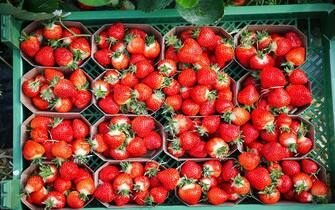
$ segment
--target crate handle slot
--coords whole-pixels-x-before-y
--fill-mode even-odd
[[[20,194],[19,192],[20,184],[19,180],[4,180],[0,182],[1,193],[0,198],[0,208],[3,209],[17,209],[20,207],[18,206],[20,202],[17,201],[17,199],[20,199]]]

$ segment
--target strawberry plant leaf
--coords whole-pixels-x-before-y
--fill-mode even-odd
[[[110,4],[114,2],[114,0],[78,0],[79,2],[88,6],[96,7],[105,6]]]
[[[193,24],[199,25],[203,25],[212,24],[222,18],[224,14],[224,1],[222,0],[199,0],[197,4],[193,7],[188,9],[184,8],[178,4],[177,5],[177,10],[182,17],[187,21]]]
[[[51,14],[45,13],[43,12],[39,13],[29,12],[29,11],[14,7],[13,5],[5,3],[0,3],[0,14],[3,15],[11,15],[16,18],[18,19],[27,20],[38,20],[49,19],[53,17],[53,15]]]
[[[29,11],[34,12],[43,12],[52,13],[54,10],[58,9],[59,5],[59,1],[57,0],[25,0],[23,8]]]
[[[137,4],[137,8],[146,12],[149,12],[157,10],[166,8],[169,5],[174,1],[172,0],[138,0]]]
[[[176,0],[176,3],[180,6],[186,9],[191,8],[197,5],[199,1],[200,0]]]

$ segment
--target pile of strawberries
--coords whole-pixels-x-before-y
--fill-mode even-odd
[[[226,157],[233,152],[236,148],[235,144],[239,143],[241,136],[241,131],[239,127],[235,125],[226,123],[217,115],[206,116],[201,118],[193,118],[180,114],[172,116],[166,127],[170,132],[170,137],[167,141],[167,153],[171,154],[176,159],[185,157],[190,158],[204,158],[206,157],[222,159]]]
[[[94,182],[91,171],[89,171],[86,167],[80,166],[73,162],[65,162],[58,168],[54,164],[43,163],[36,168],[33,173],[28,176],[23,190],[26,197],[26,201],[33,205],[40,207],[45,207],[45,209],[61,209],[65,207],[74,208],[83,208],[95,190]]]
[[[309,80],[304,71],[298,68],[294,70],[288,70],[288,74],[286,74],[281,70],[275,67],[266,67],[259,73],[258,78],[256,78],[250,75],[239,81],[240,89],[237,98],[238,103],[241,105],[250,106],[254,106],[258,104],[264,104],[261,106],[268,106],[271,111],[275,113],[295,113],[301,111],[312,103],[313,97],[309,85]]]
[[[41,74],[37,74],[34,78],[30,78],[22,83],[22,91],[25,96],[31,98],[32,103],[37,109],[41,111],[50,110],[54,110],[57,112],[69,112],[75,108],[81,110],[87,107],[90,103],[92,98],[92,94],[88,89],[89,85],[89,81],[84,71],[79,68],[75,70],[66,78],[63,72],[56,69],[45,68]]]
[[[288,32],[284,34],[273,33],[269,34],[269,32],[265,31],[252,31],[244,30],[239,37],[238,44],[235,50],[235,56],[237,61],[244,67],[248,69],[256,71],[260,71],[266,67],[277,67],[279,68],[283,66],[287,67],[289,69],[294,69],[301,65],[305,62],[306,58],[306,50],[301,39],[297,33],[293,31]]]
[[[44,116],[35,116],[27,127],[27,131],[29,132],[29,138],[25,141],[22,150],[23,156],[26,160],[38,163],[42,160],[53,160],[55,163],[60,164],[64,161],[69,159],[73,159],[80,162],[85,162],[88,157],[87,156],[91,150],[91,145],[86,139],[90,133],[90,129],[89,125],[79,118],[75,119],[67,119],[55,118]]]
[[[104,74],[97,79],[92,86],[93,92],[100,108],[107,114],[126,113],[146,114],[150,111],[156,111],[163,105],[164,98],[159,90],[163,87],[164,83],[167,83],[168,79],[157,71],[155,71],[154,62],[160,55],[161,47],[155,36],[151,36],[139,28],[127,28],[121,23],[116,23],[106,27],[108,28],[95,36],[95,40],[99,49],[94,54],[94,58],[99,64],[105,68],[112,68],[107,70]]]
[[[277,203],[280,199],[290,201],[297,201],[302,203],[315,202],[326,202],[329,190],[327,185],[319,178],[323,178],[319,176],[320,168],[317,163],[309,159],[295,160],[286,160],[278,162],[272,162],[266,167],[259,164],[260,158],[256,155],[250,152],[245,152],[238,156],[238,161],[245,171],[245,176],[250,183],[251,187],[255,190],[254,194],[260,199],[260,201],[266,204],[272,204]]]
[[[149,155],[154,151],[161,149],[162,145],[162,138],[161,134],[159,130],[159,126],[153,118],[149,116],[137,116],[131,118],[125,115],[119,115],[113,117],[109,120],[102,122],[98,125],[97,134],[92,138],[93,149],[95,152],[100,153],[105,157],[111,158],[115,160],[124,160],[128,158],[144,157]]]
[[[174,190],[177,185],[180,178],[177,170],[173,168],[165,169],[156,162],[152,161],[143,163],[139,162],[123,162],[118,165],[108,165],[103,167],[99,172],[99,183],[101,183],[97,188],[93,196],[108,206],[113,202],[117,206],[123,206],[128,204],[147,205],[156,205],[164,203],[168,196],[170,190]]]
[[[204,204],[220,205],[226,202],[238,202],[245,196],[249,194],[250,190],[250,182],[243,176],[241,176],[240,172],[235,166],[236,164],[234,160],[230,159],[222,162],[215,160],[210,160],[203,162],[188,161],[184,162],[180,169],[180,174],[181,178],[176,190],[179,198],[185,203],[189,205]]]
[[[153,35],[151,35],[139,28],[128,28],[122,23],[118,22],[105,27],[106,29],[101,31],[97,34],[95,34],[94,39],[96,44],[98,48],[94,55],[95,60],[102,66],[105,68],[112,68],[123,72],[123,71],[127,70],[129,66],[135,64],[140,61],[146,61],[145,63],[153,64],[156,58],[160,55],[161,49],[160,43],[156,39],[158,38]]]
[[[57,23],[53,22],[48,23],[43,27],[33,31],[28,35],[23,32],[20,45],[21,52],[35,65],[47,67],[62,67],[74,69],[81,65],[84,60],[90,57],[91,53],[91,46],[88,37],[92,36],[89,34],[83,34],[83,30],[81,28],[73,26],[66,27],[62,22]]]
[[[310,125],[306,124],[298,118],[283,114],[276,116],[272,115],[269,111],[258,108],[251,111],[251,123],[247,123],[242,126],[241,129],[243,137],[245,150],[249,150],[265,158],[267,162],[279,161],[285,158],[294,157],[300,157],[305,155],[313,149],[314,141],[313,143],[314,137],[310,135],[310,129],[314,129]]]
[[[218,33],[215,33],[213,28],[205,27],[190,29],[184,31],[179,34],[180,40],[174,35],[168,36],[165,41],[168,47],[165,53],[165,59],[159,62],[157,67],[159,71],[165,73],[169,78],[173,77],[168,85],[162,89],[167,96],[165,102],[164,112],[181,113],[190,116],[194,116],[198,115],[205,116],[212,115],[217,113],[222,114],[224,107],[228,104],[233,105],[233,94],[234,90],[232,86],[234,82],[227,73],[223,72],[221,69],[234,58],[234,49],[230,40],[223,39]]]

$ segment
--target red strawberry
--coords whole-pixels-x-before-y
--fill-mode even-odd
[[[159,180],[162,184],[167,190],[171,190],[175,189],[178,183],[180,178],[179,173],[175,168],[169,168],[162,171],[158,172],[157,176]]]
[[[200,106],[192,100],[188,99],[187,99],[183,102],[182,107],[182,111],[185,115],[189,116],[193,116],[197,115],[200,109]]]
[[[285,160],[284,162],[283,160],[281,164],[282,168],[282,169],[284,173],[285,174],[289,176],[292,176],[300,172],[300,166],[298,162],[293,160]]]
[[[67,191],[71,189],[72,185],[71,180],[68,180],[58,177],[53,184],[54,190],[55,190],[61,193],[65,193]]]
[[[112,42],[115,42],[117,40],[122,40],[124,38],[125,34],[125,29],[123,24],[119,22],[118,22],[116,23],[115,23],[108,27],[107,31],[108,35],[112,40]]]
[[[132,68],[135,68],[135,74],[137,78],[142,79],[149,75],[150,73],[154,71],[154,68],[152,64],[147,60],[143,60],[136,62],[135,66]]]
[[[181,109],[182,103],[182,97],[179,95],[174,95],[166,97],[165,102],[168,107],[172,108],[173,112],[175,112]]]
[[[215,97],[215,92],[209,91],[209,89],[204,85],[197,85],[191,89],[190,95],[194,102],[198,104],[201,104],[205,102],[210,99],[214,99]]]
[[[304,71],[298,68],[299,69],[292,70],[294,71],[289,72],[289,79],[290,83],[294,84],[295,85],[303,85],[307,83],[308,82],[308,78]]]
[[[265,68],[266,67],[273,67],[275,65],[275,61],[273,57],[268,54],[263,54],[259,53],[257,54],[252,56],[249,61],[250,65],[250,68],[254,70],[261,70]]]
[[[173,46],[169,46],[166,50],[165,53],[165,57],[166,59],[170,59],[175,61],[178,62],[178,57],[176,51],[176,50]]]
[[[288,64],[292,66],[298,66],[302,65],[305,61],[306,52],[305,48],[301,47],[296,47],[298,48],[291,49],[285,56],[285,58]]]
[[[152,89],[150,87],[143,83],[139,83],[134,86],[134,90],[136,95],[137,100],[142,101],[146,101],[152,94]]]
[[[110,92],[110,87],[108,83],[106,81],[102,80],[96,80],[92,85],[92,91],[96,99],[103,98],[105,98]]]
[[[70,80],[77,89],[81,89],[86,85],[87,81],[86,75],[85,74],[83,70],[79,68],[72,72],[72,73],[70,77]]]
[[[154,36],[146,36],[145,39],[145,44],[144,53],[143,53],[146,58],[153,59],[157,57],[160,53],[161,48],[160,45],[157,40],[156,41]]]
[[[33,105],[39,110],[48,110],[49,106],[49,102],[43,99],[38,95],[34,97],[33,96],[32,101]]]
[[[180,138],[180,142],[182,149],[186,150],[190,150],[193,146],[198,144],[200,142],[200,138],[196,133],[189,131],[182,133],[179,138]]]
[[[26,55],[30,57],[34,57],[37,52],[39,51],[40,47],[40,43],[39,39],[35,36],[25,36],[24,35],[23,40],[20,44],[20,50]]]
[[[292,32],[288,32],[285,34],[285,38],[289,40],[291,44],[292,48],[296,48],[301,46],[302,44],[302,42],[299,36],[296,32],[294,32],[290,31]]]
[[[60,39],[62,36],[62,27],[58,24],[56,24],[52,22],[48,24],[43,28],[43,37],[47,39],[54,40]]]
[[[91,101],[92,95],[90,94],[92,93],[87,90],[78,90],[76,95],[73,99],[73,104],[77,107],[75,108],[81,109],[85,108]]]
[[[198,42],[201,47],[208,47],[212,46],[216,35],[212,28],[208,27],[202,27],[195,30],[193,36],[196,37],[197,42]]]
[[[154,131],[152,131],[143,139],[144,141],[145,146],[148,150],[152,150],[159,149],[162,145],[162,140],[160,134]]]
[[[167,190],[163,187],[157,186],[159,187],[154,187],[151,189],[149,194],[150,198],[148,203],[149,203],[150,206],[153,203],[157,204],[161,204],[164,203],[168,196],[168,190]]]
[[[266,187],[271,185],[272,181],[269,173],[266,168],[262,167],[259,167],[247,172],[246,177],[250,183],[252,187],[253,187],[258,190],[264,190],[265,188]]]
[[[217,90],[223,90],[229,88],[230,88],[231,83],[232,79],[230,78],[228,74],[222,71],[220,72],[216,72],[217,76],[217,79],[215,85],[214,83],[214,88]]]
[[[80,38],[73,40],[69,46],[69,48],[76,57],[79,57],[79,59],[83,60],[89,57],[90,57],[91,53],[91,49],[90,44],[87,40],[87,39],[83,37],[81,38]]]
[[[54,88],[54,94],[59,97],[64,98],[74,97],[75,96],[77,92],[75,87],[71,81],[66,79],[62,79],[58,81]]]
[[[134,118],[131,125],[134,132],[141,137],[144,137],[148,135],[155,127],[155,122],[151,117],[147,116],[139,116]]]
[[[279,143],[288,148],[289,148],[290,151],[295,152],[296,152],[297,142],[297,135],[291,132],[282,132],[279,137]]]
[[[85,203],[85,200],[84,199],[80,197],[80,193],[77,191],[71,191],[67,196],[67,203],[70,208],[80,208],[84,207]]]
[[[176,73],[177,69],[176,62],[173,60],[167,59],[163,59],[165,60],[162,60],[158,63],[157,68],[163,76],[171,77],[172,76]]]
[[[33,192],[27,197],[27,201],[32,204],[39,205],[43,205],[43,203],[42,203],[45,199],[45,198],[48,193],[47,189],[44,187],[43,187],[38,191]]]
[[[241,44],[243,45],[238,46],[235,51],[235,55],[239,63],[243,65],[244,67],[248,68],[250,63],[250,58],[256,55],[256,48],[252,46],[249,42],[245,42]]]
[[[130,72],[123,72],[123,74],[121,76],[120,84],[123,85],[133,88],[137,83],[138,85],[139,80],[138,79],[135,75],[134,73]]]
[[[203,169],[202,172],[204,177],[209,177],[209,176],[217,178],[220,176],[222,169],[221,163],[219,161],[215,160],[208,160],[210,161],[206,161],[203,165]]]
[[[234,49],[232,45],[233,44],[229,42],[225,42],[225,43],[220,44],[216,46],[215,51],[215,56],[217,60],[218,64],[220,67],[225,65],[225,63],[231,61],[234,57]]]
[[[284,73],[280,69],[273,67],[265,67],[261,72],[259,76],[260,78],[262,88],[268,88],[282,86],[286,85],[287,82]]]
[[[207,116],[203,118],[202,119],[202,124],[200,128],[204,130],[201,132],[204,132],[208,134],[212,134],[216,132],[220,125],[220,117],[218,116]]]
[[[154,93],[150,95],[148,99],[145,102],[146,105],[148,109],[152,111],[156,111],[163,105],[165,96],[161,91],[154,91]]]
[[[104,184],[99,185],[96,189],[94,193],[94,197],[101,201],[101,202],[108,203],[109,203],[113,201],[115,197],[115,193],[114,192],[113,187],[110,183],[106,182],[102,183]]]
[[[258,49],[263,50],[269,47],[272,41],[271,35],[270,37],[267,31],[257,31],[256,34],[257,41],[257,45]]]
[[[114,100],[118,105],[122,105],[128,103],[131,98],[131,94],[132,90],[129,86],[121,85],[118,84],[114,86],[114,92],[113,96]]]
[[[226,142],[238,142],[240,139],[241,132],[239,126],[233,125],[231,124],[221,123],[218,132],[219,130],[220,137]]]
[[[194,146],[188,151],[188,154],[192,157],[201,158],[205,158],[207,156],[206,143],[207,142],[201,141],[196,145]],[[183,149],[182,151],[184,151]]]
[[[181,86],[187,87],[191,87],[192,86],[196,83],[197,79],[196,73],[193,69],[187,68],[181,71],[178,76],[178,80]]]
[[[73,104],[71,100],[72,99],[66,98],[59,98],[55,101],[54,106],[55,110],[58,112],[63,112],[61,113],[68,112],[72,109]]]
[[[210,67],[206,66],[207,67],[202,67],[202,68],[198,70],[197,74],[197,78],[198,84],[203,85],[212,85],[216,84],[216,83],[218,79],[217,73],[212,69]]]
[[[195,183],[189,183],[191,184],[186,184],[180,188],[178,190],[178,194],[179,198],[189,205],[194,205],[199,203],[202,193],[202,189],[200,185]]]
[[[159,89],[163,87],[166,80],[166,78],[158,72],[157,71],[153,71],[155,72],[152,72],[146,77],[142,80],[142,82],[150,87],[150,88],[155,89]]]
[[[218,100],[217,98],[215,105],[216,111],[220,114],[222,114],[228,112],[232,110],[234,106],[232,102],[223,98],[219,98]]]
[[[33,97],[37,96],[40,91],[41,84],[40,81],[32,79],[30,79],[26,81],[22,84],[22,89],[24,94],[29,97]]]
[[[252,123],[258,130],[262,130],[264,129],[268,131],[272,131],[274,128],[274,121],[275,119],[273,115],[268,111],[258,108],[256,109],[254,109],[251,114]]]
[[[74,138],[84,138],[88,136],[89,134],[89,128],[86,123],[79,119],[74,119],[72,122],[73,135]]]
[[[145,43],[144,39],[138,36],[133,36],[135,35],[128,34],[125,39],[126,39],[127,43],[127,47],[126,48],[129,53],[134,54],[143,54],[144,52],[145,47]]]
[[[103,31],[98,34],[99,35],[94,36],[94,41],[98,44],[99,48],[100,48],[104,49],[109,47],[108,39],[107,35],[108,36],[107,32],[105,31]]]
[[[271,44],[271,50],[274,52],[276,56],[283,56],[289,52],[291,50],[292,46],[290,40],[282,37],[274,38]]]
[[[24,190],[27,194],[31,194],[30,193],[38,191],[42,189],[44,185],[44,182],[42,177],[37,175],[33,175],[35,176],[31,176],[27,179],[26,184],[24,188]]]
[[[200,179],[202,175],[202,167],[197,163],[193,161],[186,161],[182,166],[180,170],[180,175],[189,179]]]
[[[55,64],[55,60],[54,53],[53,49],[49,46],[45,46],[41,48],[40,49],[35,55],[35,59],[36,63],[42,66],[54,66]]]
[[[229,151],[229,147],[228,144],[221,138],[216,137],[212,138],[207,142],[206,147],[207,153],[208,153],[210,157],[217,158],[223,158],[227,155]]]
[[[306,87],[302,85],[288,85],[290,86],[286,87],[286,90],[288,94],[291,98],[291,105],[294,106],[302,106],[311,104],[313,99],[311,91]]]
[[[221,189],[218,187],[214,187],[209,190],[207,195],[208,199],[208,202],[214,205],[219,205],[227,201],[229,196],[223,189]]]
[[[127,68],[129,64],[129,60],[128,56],[124,53],[120,52],[113,52],[111,56],[111,63],[114,68],[118,70],[125,69]]]
[[[202,54],[202,50],[200,46],[194,39],[189,38],[185,40],[181,48],[180,49],[179,48],[177,53],[178,59],[179,61],[185,63],[193,63],[197,62],[200,58]]]
[[[241,104],[243,104],[249,106],[253,106],[255,102],[257,102],[259,99],[260,95],[257,90],[255,86],[251,84],[250,84],[246,86],[238,93],[237,98],[238,102]]]
[[[250,152],[244,152],[238,156],[238,161],[239,163],[244,169],[248,171],[252,170],[256,168],[260,162],[260,158],[257,154]]]
[[[268,94],[268,96],[267,101],[270,106],[277,108],[285,107],[289,106],[291,99],[287,92],[282,88],[277,88],[273,90]]]
[[[64,194],[61,193],[56,191],[50,191],[46,196],[44,201],[42,202],[45,204],[45,208],[50,209],[60,209],[65,207],[66,203],[66,199],[64,195]]]
[[[111,57],[113,52],[109,49],[105,48],[105,49],[98,50],[94,53],[94,57],[97,62],[104,67],[105,67],[111,64]]]
[[[171,96],[179,94],[181,88],[179,82],[177,80],[173,79],[172,79],[170,83],[171,84],[167,84],[169,85],[163,88],[163,92],[167,95]]]
[[[55,140],[59,140],[69,142],[71,142],[73,138],[74,132],[72,128],[72,124],[70,120],[63,120],[59,118],[55,118],[51,129],[50,132],[51,137]]]
[[[68,144],[64,141],[60,141],[52,145],[51,150],[52,155],[57,158],[62,160],[70,158],[72,155],[72,148],[70,144]]]
[[[242,126],[241,127],[242,134],[243,138],[243,142],[248,145],[249,144],[255,141],[259,136],[259,132],[252,124],[248,123],[247,123]]]
[[[264,144],[261,150],[261,153],[266,160],[270,162],[275,161],[279,161],[288,156],[286,154],[286,150],[283,146],[276,142],[270,142],[265,144]]]
[[[278,202],[280,198],[280,193],[277,188],[272,189],[270,188],[267,189],[261,192],[259,192],[259,197],[261,201],[265,204],[274,204]]]
[[[129,144],[127,145],[126,149],[130,156],[135,157],[139,157],[143,156],[147,153],[147,149],[145,145],[145,143],[143,139],[139,137],[135,137],[135,138],[131,140]]]
[[[63,66],[71,68],[75,68],[76,66],[76,64],[73,59],[73,55],[71,51],[70,51],[66,48],[56,48],[54,52],[55,61],[58,66]]]
[[[303,159],[303,161],[302,159],[300,163],[301,165],[301,170],[305,173],[309,174],[313,174],[317,173],[317,172],[319,168],[317,164],[312,160],[307,159]]]
[[[45,152],[45,151],[44,147],[40,144],[32,140],[27,140],[24,144],[22,151],[23,155],[26,160],[38,160]]]
[[[267,142],[277,142],[278,140],[279,135],[279,131],[276,127],[273,131],[262,130],[260,133],[260,135],[261,139]]]
[[[292,180],[295,192],[299,193],[303,191],[309,191],[311,188],[313,184],[312,180],[309,175],[308,175],[304,173],[300,172],[293,175]]]
[[[327,201],[327,198],[329,190],[327,185],[322,181],[318,180],[316,180],[313,184],[311,190],[311,194],[319,200],[323,201]]]
[[[72,162],[64,162],[61,166],[59,170],[60,177],[66,180],[70,180],[70,181],[76,178],[78,178],[77,177],[79,170],[78,165],[76,163]]]
[[[215,114],[215,108],[216,110],[215,105],[215,100],[209,100],[205,102],[200,105],[199,114],[202,116],[207,116]]]
[[[109,95],[104,98],[103,98],[98,101],[98,105],[102,110],[103,111],[108,114],[115,114],[119,112],[120,108],[118,104],[116,104],[112,96]]]
[[[282,131],[290,131],[290,126],[292,122],[292,118],[286,114],[279,114],[276,118],[276,126]]]
[[[220,177],[225,181],[229,181],[233,178],[238,175],[239,171],[235,168],[234,160],[228,160],[226,161],[222,164],[221,175]]]

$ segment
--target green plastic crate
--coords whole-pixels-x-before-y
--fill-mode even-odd
[[[335,104],[334,98],[335,90],[335,4],[306,4],[304,5],[260,6],[232,7],[226,7],[224,18],[216,24],[231,33],[235,32],[249,24],[283,24],[296,26],[308,36],[308,56],[303,68],[307,73],[312,82],[312,89],[315,102],[301,115],[313,123],[316,129],[316,149],[310,156],[325,166],[330,176],[331,189],[335,193],[335,122],[334,118]],[[1,34],[2,41],[12,47],[13,51],[13,154],[13,180],[1,181],[1,198],[0,207],[11,209],[25,209],[19,198],[19,184],[20,174],[29,164],[23,160],[20,145],[20,124],[31,114],[20,102],[20,77],[26,72],[32,68],[20,58],[20,52],[18,48],[20,31],[25,24],[8,16],[1,16],[2,29]],[[163,35],[173,27],[187,24],[173,8],[150,13],[145,13],[141,11],[91,11],[73,12],[66,20],[80,21],[93,32],[104,24],[118,21],[132,23],[141,23],[150,24],[160,31]],[[230,208],[243,209],[259,210],[271,208],[272,210],[287,209],[306,210],[314,208],[329,210],[335,209],[335,201],[334,196],[330,203],[322,205],[305,204],[275,205],[271,206],[258,204],[254,201],[248,201]],[[93,124],[104,115],[93,105],[81,113]],[[165,204],[156,208],[160,209],[176,208],[179,210],[189,208],[180,203],[172,194]],[[226,70],[236,81],[246,72],[234,62]],[[94,78],[103,71],[91,59],[84,69]],[[89,160],[89,165],[94,171],[104,163],[98,157],[94,156]],[[169,166],[178,166],[178,163],[162,153],[156,160],[162,160]],[[88,208],[94,210],[102,209],[103,206],[95,200],[89,204]],[[202,209],[216,208],[213,205]]]

